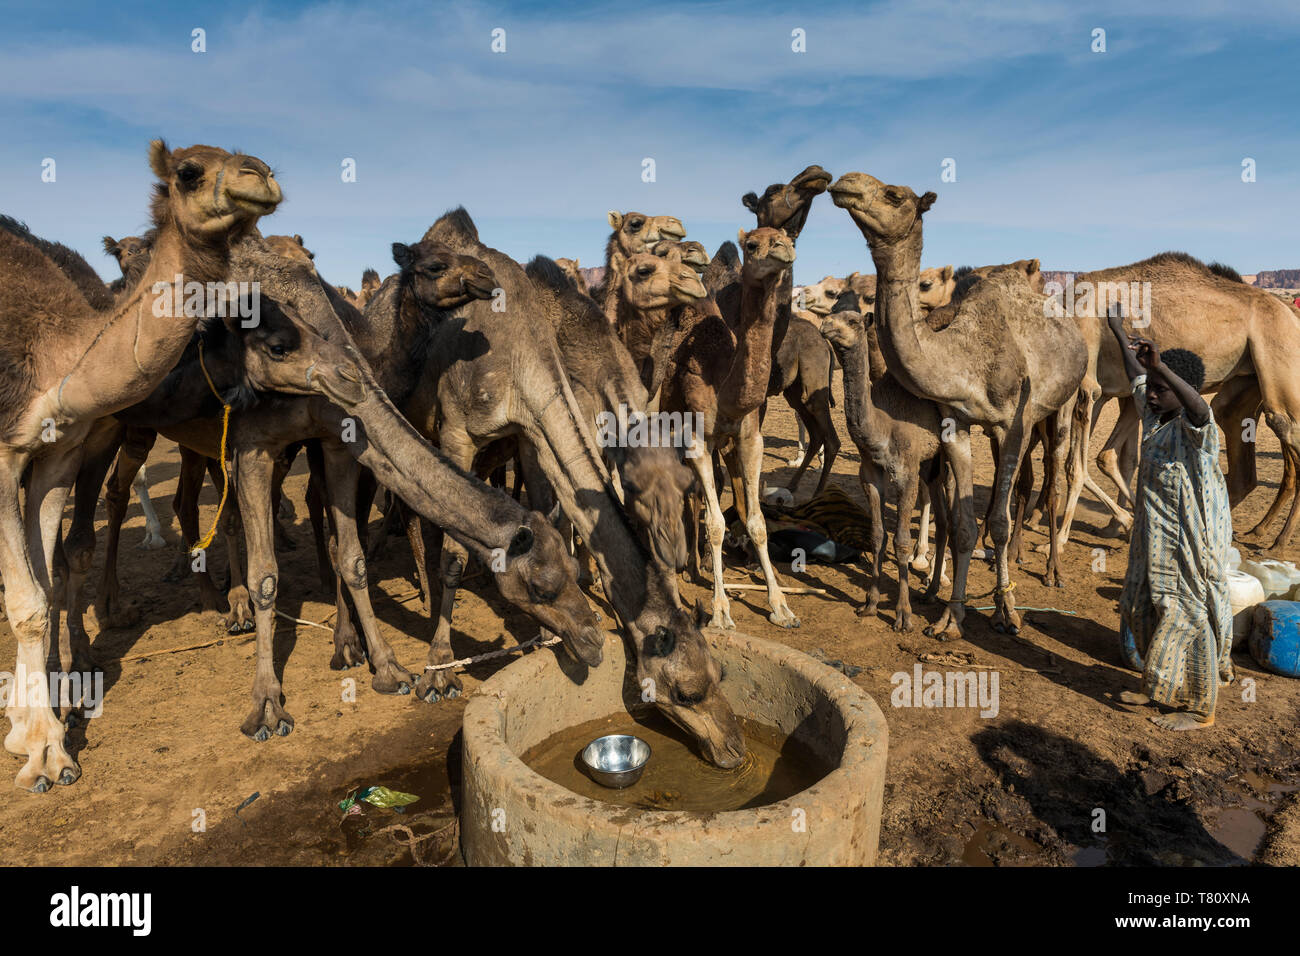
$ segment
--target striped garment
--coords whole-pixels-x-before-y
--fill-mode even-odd
[[[1130,628],[1143,663],[1143,693],[1168,706],[1185,705],[1190,712],[1213,715],[1219,686],[1233,681],[1231,660],[1232,616],[1228,593],[1226,563],[1232,536],[1230,507],[1224,477],[1219,467],[1220,441],[1213,417],[1199,429],[1187,420],[1184,410],[1165,424],[1146,407],[1146,375],[1134,380],[1134,400],[1143,412],[1143,431],[1135,513],[1127,575],[1120,601],[1121,620]]]

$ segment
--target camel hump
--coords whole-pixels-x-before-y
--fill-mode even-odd
[[[465,208],[460,206],[443,214],[423,236],[423,240],[438,240],[457,249],[467,243],[479,244],[479,235],[474,222]]]
[[[717,249],[702,275],[702,279],[707,289],[715,291],[735,279],[741,267],[741,261],[738,249],[732,241],[726,241]]]
[[[562,268],[552,259],[544,255],[535,255],[525,268],[525,273],[530,280],[547,288],[559,292],[572,287],[572,282]]]
[[[1208,264],[1207,268],[1211,272],[1227,280],[1245,284],[1244,280],[1239,272],[1232,267],[1220,262],[1216,261]]]

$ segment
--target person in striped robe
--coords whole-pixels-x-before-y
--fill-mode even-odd
[[[1120,600],[1121,621],[1132,633],[1143,668],[1140,692],[1124,691],[1119,696],[1124,702],[1170,708],[1150,720],[1166,730],[1193,730],[1213,725],[1219,687],[1233,680],[1231,660],[1232,614],[1228,596],[1226,563],[1232,535],[1231,514],[1225,480],[1219,465],[1220,439],[1211,411],[1199,392],[1204,383],[1204,365],[1196,353],[1178,348],[1161,354],[1153,343],[1142,339],[1128,340],[1119,316],[1110,316],[1110,326],[1121,347],[1137,406],[1143,409],[1143,434],[1135,514],[1126,580]]]

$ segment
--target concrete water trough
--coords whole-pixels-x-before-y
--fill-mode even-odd
[[[462,852],[468,865],[871,865],[876,859],[889,735],[883,715],[872,698],[840,672],[786,646],[735,632],[704,632],[724,671],[721,689],[738,716],[781,731],[787,748],[806,748],[826,769],[825,775],[787,798],[742,809],[710,812],[635,808],[586,797],[536,773],[520,757],[556,734],[613,713],[643,707],[622,639],[612,636],[606,641],[604,662],[577,683],[562,671],[553,652],[534,653],[515,662],[483,684],[466,706],[463,722]]]

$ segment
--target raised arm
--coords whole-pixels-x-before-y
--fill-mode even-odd
[[[1205,425],[1210,419],[1210,409],[1198,391],[1166,366],[1161,360],[1158,349],[1152,342],[1139,339],[1136,343],[1137,360],[1149,376],[1162,382],[1175,396],[1186,412],[1188,421],[1199,428]]]
[[[1123,318],[1119,315],[1113,314],[1108,317],[1108,324],[1119,345],[1125,366],[1127,376],[1130,382],[1139,377],[1146,374],[1146,371],[1137,360],[1134,348],[1123,328]]]

